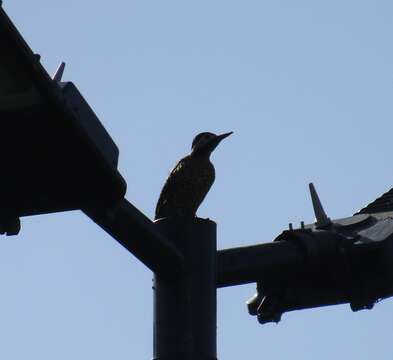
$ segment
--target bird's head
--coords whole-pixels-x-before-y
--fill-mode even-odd
[[[234,132],[223,133],[225,134],[218,135],[208,132],[204,132],[199,134],[193,139],[192,146],[192,155],[204,155],[209,156],[212,152],[222,140],[232,134]]]

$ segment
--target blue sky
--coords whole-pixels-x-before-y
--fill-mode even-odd
[[[63,78],[76,84],[120,148],[120,169],[128,184],[127,198],[151,218],[158,195],[171,166],[189,151],[192,139],[199,131],[234,132],[216,151],[212,159],[216,166],[217,180],[198,213],[202,216],[217,221],[219,249],[271,241],[290,223],[312,222],[313,216],[307,185],[311,180],[315,183],[329,216],[333,218],[348,216],[393,186],[393,170],[391,163],[393,68],[393,53],[391,44],[393,4],[388,1],[204,1],[117,1],[113,2],[39,0],[35,1],[4,1],[3,6],[34,51],[40,53],[47,71],[52,74],[61,60],[68,64]],[[23,218],[20,236],[0,239],[0,339],[0,357],[6,359],[147,359],[152,357],[152,305],[151,274],[143,265],[80,212],[75,212]],[[245,302],[254,292],[253,284],[218,291],[218,358],[229,360],[252,356],[273,359],[327,359],[351,357],[361,360],[372,357],[391,359],[390,335],[393,329],[393,300],[381,302],[371,311],[352,313],[347,305],[284,314],[281,323],[261,326],[247,313]]]

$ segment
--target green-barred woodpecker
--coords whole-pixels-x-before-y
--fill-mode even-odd
[[[232,134],[232,132],[225,133],[221,135],[216,135],[209,132],[204,132],[197,135],[192,142],[192,149],[190,154],[180,160],[171,172],[166,181],[160,195],[156,208],[155,219],[167,217],[196,217],[196,212],[212,185],[215,179],[215,170],[213,165],[210,160],[210,155],[222,140]]]

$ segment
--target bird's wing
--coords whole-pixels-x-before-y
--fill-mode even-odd
[[[168,201],[179,188],[179,184],[184,184],[184,169],[187,165],[187,160],[186,162],[187,156],[178,162],[169,175],[166,181],[160,194],[159,199],[156,206],[155,217],[157,219],[165,216],[165,208],[168,203]]]

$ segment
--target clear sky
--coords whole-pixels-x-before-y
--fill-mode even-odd
[[[42,55],[42,63],[51,74],[62,60],[68,64],[63,78],[76,84],[120,148],[120,169],[128,183],[127,198],[151,218],[158,195],[171,166],[189,151],[193,136],[201,131],[234,132],[217,150],[213,157],[218,178],[198,214],[217,221],[219,249],[271,241],[289,224],[314,221],[307,183],[314,181],[329,216],[333,218],[348,216],[393,186],[392,148],[393,86],[392,16],[393,2],[380,0],[282,1],[128,1],[58,0],[12,1],[3,1],[4,7],[33,50]],[[20,236],[0,239],[0,358],[10,360],[150,359],[152,355],[152,274],[130,254],[79,211],[23,219]],[[321,360],[352,358],[361,359],[392,359],[393,300],[385,300],[370,311],[353,313],[347,305],[284,314],[281,323],[261,326],[247,312],[245,301],[255,292],[252,284],[218,291],[218,357],[227,360],[245,358]]]

